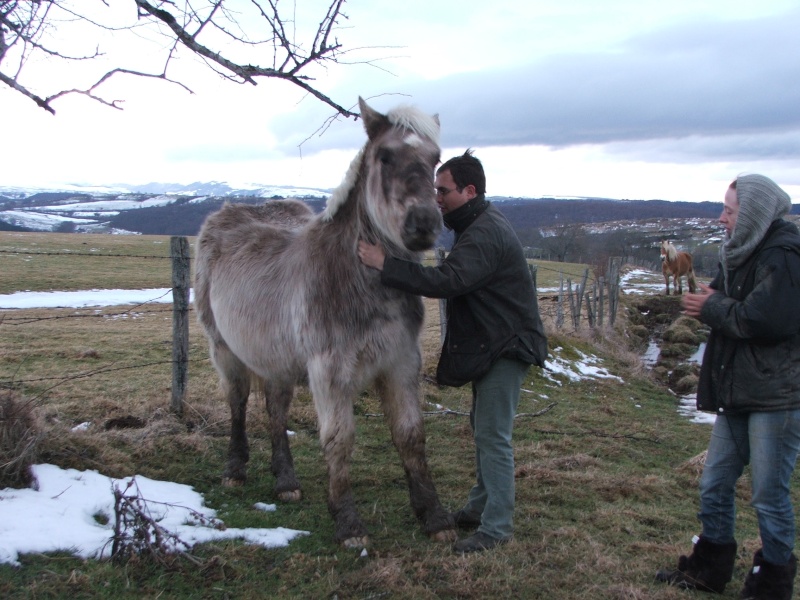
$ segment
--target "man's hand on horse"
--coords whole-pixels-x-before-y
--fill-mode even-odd
[[[691,293],[687,294],[682,297],[682,302],[684,309],[684,313],[689,316],[697,318],[699,317],[703,306],[709,297],[717,291],[704,284],[699,283],[699,291],[696,293]]]
[[[385,253],[383,249],[380,245],[371,244],[362,240],[360,240],[358,244],[358,254],[359,258],[364,265],[380,270],[383,270],[385,258]]]

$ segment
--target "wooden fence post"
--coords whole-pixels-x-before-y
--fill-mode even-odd
[[[172,236],[170,242],[170,250],[172,261],[173,323],[173,342],[172,355],[173,363],[172,390],[170,410],[179,416],[183,414],[183,405],[186,393],[188,370],[189,328],[188,318],[190,290],[190,253],[188,239],[182,236]]]
[[[576,322],[576,329],[578,329],[580,322],[582,308],[583,296],[584,296],[588,279],[589,269],[585,268],[582,280],[577,289],[576,306],[577,319]]]
[[[530,272],[535,295],[538,295],[537,284],[537,280],[538,266],[534,264],[529,263],[528,267]]]
[[[573,291],[571,278],[567,278],[567,295],[569,303],[570,313],[573,329],[576,330],[578,329],[578,321],[579,319],[576,313],[576,306],[575,297]]]
[[[599,295],[599,304],[596,313],[598,327],[603,327],[603,317],[604,307],[605,299],[604,301],[605,287],[605,278],[600,276],[599,281],[598,289]]]
[[[609,291],[609,320],[610,326],[614,327],[616,315],[618,308],[620,289],[620,272],[622,259],[618,257],[609,259],[609,279],[608,283]]]

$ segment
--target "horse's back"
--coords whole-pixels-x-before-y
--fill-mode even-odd
[[[216,239],[222,235],[243,235],[251,229],[266,226],[274,227],[278,229],[295,230],[308,222],[313,216],[313,212],[305,203],[295,200],[282,200],[269,202],[259,205],[253,205],[238,203],[227,203],[218,211],[209,215],[204,223],[198,238],[199,242],[209,239]]]
[[[280,200],[258,205],[227,203],[218,211],[208,216],[196,240],[195,289],[195,304],[200,322],[212,337],[217,335],[217,326],[212,307],[212,299],[229,298],[234,290],[228,283],[232,281],[240,282],[234,289],[237,295],[245,291],[269,264],[273,258],[277,257],[288,248],[300,229],[312,219],[314,213],[304,202],[293,200]]]

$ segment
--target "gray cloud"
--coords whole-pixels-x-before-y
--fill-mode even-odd
[[[538,144],[559,147],[588,143],[632,142],[646,140],[723,137],[717,142],[693,143],[693,152],[726,153],[726,141],[748,146],[737,149],[765,156],[800,156],[796,132],[800,131],[800,8],[779,16],[742,21],[712,21],[684,23],[632,38],[614,51],[552,55],[520,67],[454,75],[428,82],[407,82],[402,90],[410,95],[410,101],[441,116],[443,132],[442,146],[452,147]],[[336,126],[306,145],[310,150],[359,147],[363,142],[363,132],[352,124]],[[321,122],[325,117],[299,113],[279,124],[279,136],[286,140],[286,149],[294,148],[305,136],[296,132],[308,130],[308,122]],[[377,99],[375,106],[384,109],[397,103],[396,97]],[[749,145],[746,136],[757,136]]]
[[[605,153],[625,159],[635,159],[657,162],[662,161],[689,164],[707,160],[711,157],[716,161],[737,162],[768,161],[796,161],[800,154],[800,130],[776,133],[737,134],[714,136],[691,136],[679,138],[667,138],[636,141],[612,142],[604,145]]]

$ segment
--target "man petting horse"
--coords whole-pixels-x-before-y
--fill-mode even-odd
[[[359,241],[359,256],[365,265],[380,270],[382,284],[426,297],[447,299],[447,330],[437,370],[437,379],[440,384],[457,387],[471,382],[473,398],[470,420],[476,447],[476,481],[463,508],[453,514],[457,526],[464,528],[477,528],[476,534],[454,543],[453,550],[462,553],[482,551],[507,542],[512,538],[515,487],[512,431],[522,383],[530,364],[543,365],[547,354],[547,344],[529,269],[520,243],[507,219],[485,199],[485,177],[482,164],[468,151],[439,166],[435,180],[437,199],[446,226],[455,232],[455,245],[440,265],[429,267],[385,255],[384,248]]]

